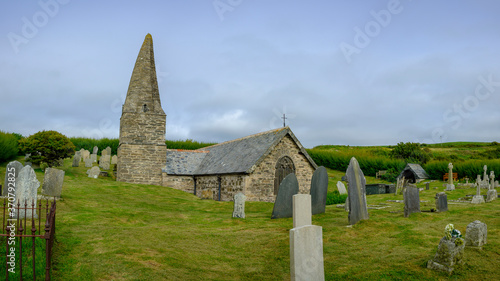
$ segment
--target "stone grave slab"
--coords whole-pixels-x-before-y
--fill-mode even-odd
[[[232,217],[235,218],[245,218],[245,203],[246,197],[242,192],[238,192],[234,197],[234,207]]]
[[[10,188],[11,187],[15,188],[17,185],[17,179],[21,170],[23,166],[20,162],[16,161],[12,161],[7,164],[6,168],[5,179],[3,187],[2,196],[8,196],[9,181],[9,177],[11,179],[15,179],[13,184],[10,184]]]
[[[40,184],[36,176],[35,172],[31,166],[26,166],[21,169],[19,174],[15,193],[16,197],[15,205],[19,204],[23,209],[26,203],[28,208],[31,208],[33,203],[36,207],[37,201],[37,189],[39,188]],[[28,210],[21,209],[17,215],[16,213],[16,217],[23,218],[37,218],[36,210],[26,209]]]
[[[313,174],[311,182],[310,194],[311,198],[312,215],[323,213],[325,212],[327,194],[328,184],[328,175],[325,167],[321,166],[321,167],[317,168]]]
[[[367,206],[365,186],[366,184],[366,180],[357,160],[352,156],[348,167],[346,173],[348,184],[349,215],[348,216],[349,224],[353,225],[357,223],[358,221],[367,219],[369,218]]]
[[[61,197],[63,183],[64,179],[65,171],[53,168],[46,168],[45,170],[44,179],[42,187],[42,194],[47,196],[56,197]]]
[[[415,187],[411,186],[407,186],[404,191],[404,216],[408,218],[411,213],[420,212],[420,206],[419,189]]]
[[[279,186],[278,193],[273,208],[272,219],[292,217],[293,215],[293,210],[292,201],[293,195],[297,194],[299,190],[298,180],[293,172],[285,177]]]

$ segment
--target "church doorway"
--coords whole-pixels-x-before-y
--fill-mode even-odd
[[[275,174],[274,191],[274,195],[277,195],[279,187],[279,186],[282,181],[287,175],[291,173],[295,173],[295,169],[294,164],[291,158],[287,156],[284,156],[278,160],[275,169]]]

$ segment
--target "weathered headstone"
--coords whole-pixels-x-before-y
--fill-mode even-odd
[[[95,146],[94,145],[92,154],[96,154],[97,155],[98,154],[98,150],[99,150],[97,146]]]
[[[430,188],[430,184],[428,181],[426,184],[426,190],[429,190]]]
[[[472,204],[478,204],[485,203],[484,198],[480,193],[481,185],[479,184],[477,185],[476,186],[476,195],[474,195],[471,201]]]
[[[90,154],[91,153],[87,150],[83,150],[81,154],[82,156],[83,161],[84,161],[89,158]]]
[[[93,166],[93,162],[91,158],[90,157],[86,159],[85,160],[85,167],[90,168]]]
[[[4,196],[8,196],[8,193],[9,187],[15,188],[17,185],[17,179],[21,170],[23,166],[20,162],[16,161],[13,161],[8,163],[6,167],[5,180],[4,182],[2,195]],[[8,183],[13,182],[10,184]]]
[[[243,193],[239,192],[234,196],[234,208],[232,216],[234,218],[245,218],[245,203],[246,197]]]
[[[490,183],[489,188],[490,190],[495,188],[495,185],[494,180],[495,176],[494,171],[490,171]]]
[[[468,225],[466,229],[465,239],[465,245],[468,247],[475,247],[482,248],[483,245],[487,243],[487,225],[478,220],[477,220],[473,222],[472,222]]]
[[[293,222],[294,228],[290,230],[290,266],[291,280],[324,280],[324,266],[323,251],[322,228],[321,226],[312,225],[311,200],[311,196],[306,194],[297,194],[293,196]]]
[[[311,199],[312,215],[323,213],[325,213],[326,202],[328,185],[328,175],[325,167],[321,166],[316,169],[312,176],[310,192]]]
[[[293,195],[297,194],[299,190],[298,182],[296,177],[293,172],[285,177],[279,186],[278,193],[273,208],[272,219],[292,217],[293,213],[292,199]]]
[[[353,157],[352,157],[346,172],[348,183],[349,214],[348,216],[349,224],[354,225],[359,221],[369,219],[366,197],[366,192],[365,188],[366,180],[357,160]]]
[[[36,209],[32,209],[31,208],[33,203],[36,208],[37,200],[37,190],[40,185],[40,183],[37,178],[35,172],[31,166],[26,166],[21,169],[18,177],[16,189],[15,193],[16,197],[16,201],[14,203],[17,208],[18,202],[21,208],[24,208],[26,203],[27,209],[20,209],[16,217],[23,218],[37,218]]]
[[[118,158],[117,155],[113,155],[111,158],[111,163],[112,165],[116,165],[117,163]]]
[[[79,167],[80,161],[82,160],[80,160],[81,158],[79,153],[75,153],[74,158],[73,156],[73,160],[72,167]]]
[[[300,227],[306,225],[312,225],[312,216],[311,207],[312,203],[311,200],[312,196],[307,194],[294,194],[293,197],[293,228]]]
[[[97,162],[97,154],[92,154],[91,153],[90,158],[94,163]]]
[[[107,146],[105,150],[108,152],[106,154],[111,156],[112,150],[109,146],[108,147]]]
[[[103,169],[104,170],[109,170],[110,168],[110,155],[104,154],[106,155],[101,156],[99,160],[99,167]],[[103,152],[105,151],[107,150],[103,150]]]
[[[95,166],[93,167],[87,171],[88,177],[93,178],[98,178],[99,174],[100,174],[100,170],[98,166]]]
[[[347,191],[345,185],[340,181],[337,182],[337,187],[339,194],[347,194]]]
[[[439,212],[443,212],[448,211],[447,196],[448,195],[444,192],[440,192],[436,194],[435,199],[436,210]]]
[[[453,183],[453,164],[451,163],[449,163],[448,166],[449,171],[448,174],[449,175],[448,180],[448,184],[446,185],[446,189],[447,191],[451,191],[455,189],[455,185]]]
[[[493,201],[497,199],[498,198],[498,194],[496,190],[495,189],[491,189],[487,191],[487,195],[486,202],[488,202],[488,203]]]
[[[104,156],[108,155],[108,151],[105,149],[101,151],[101,157]]]
[[[420,212],[420,206],[419,189],[415,187],[411,186],[407,186],[404,191],[404,216],[408,218],[411,213]]]
[[[43,183],[42,188],[42,194],[53,197],[61,197],[62,189],[64,178],[65,171],[56,169],[54,168],[46,168],[45,171]]]
[[[454,266],[457,264],[463,264],[463,258],[465,243],[455,243],[456,240],[462,238],[451,238],[443,237],[440,241],[438,248],[433,260],[429,260],[427,264],[427,268],[432,269],[443,271],[450,273],[454,270]]]

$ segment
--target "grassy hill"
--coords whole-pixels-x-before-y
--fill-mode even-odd
[[[117,182],[110,178],[91,179],[86,176],[84,167],[72,168],[70,159],[66,159],[64,168],[66,172],[62,200],[58,202],[53,280],[289,280],[289,231],[292,227],[292,219],[270,220],[273,204],[262,202],[246,202],[246,219],[232,219],[233,203],[199,199],[191,194],[165,187]],[[367,195],[369,210],[370,219],[348,227],[347,211],[334,205],[327,206],[326,213],[313,216],[313,224],[323,226],[325,273],[327,280],[448,280],[449,275],[425,269],[426,262],[433,257],[447,224],[452,223],[463,233],[470,222],[480,220],[488,225],[488,242],[482,250],[466,249],[465,265],[455,271],[450,278],[456,280],[500,280],[500,200],[480,205],[449,202],[449,211],[442,213],[421,212],[404,219],[403,204],[387,200],[403,200],[401,194]],[[431,189],[420,192],[422,210],[434,209],[434,195],[443,189],[441,181],[431,182]],[[447,194],[450,201],[475,193],[475,189],[458,189]],[[343,175],[342,171],[329,170],[329,189],[334,191],[336,182]],[[0,181],[4,182],[5,162],[0,168]],[[37,175],[41,182],[44,174],[38,170]],[[367,176],[369,183],[379,181]]]

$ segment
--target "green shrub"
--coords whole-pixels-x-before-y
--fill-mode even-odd
[[[56,131],[42,131],[20,141],[20,149],[25,153],[31,154],[30,159],[31,163],[39,165],[41,162],[45,162],[50,167],[57,166],[59,159],[63,159],[71,156],[75,152],[75,147],[71,141],[67,137]]]
[[[431,156],[429,148],[422,149],[419,143],[415,143],[407,142],[408,143],[399,142],[393,149],[390,154],[391,157],[397,159],[402,159],[410,163],[415,163],[424,164],[429,161]]]
[[[332,191],[334,192],[328,192],[327,194],[326,205],[341,204],[345,203],[347,196],[347,194],[341,194],[337,191]]]
[[[15,134],[7,133],[0,131],[0,162],[2,162],[13,159],[16,155],[17,156],[19,151],[17,138]]]

